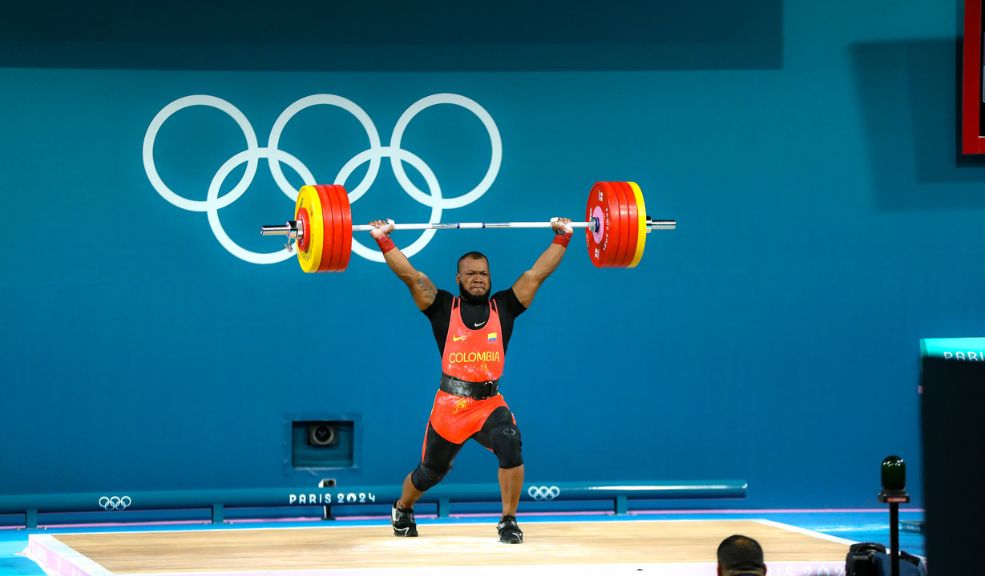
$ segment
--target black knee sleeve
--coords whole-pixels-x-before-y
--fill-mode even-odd
[[[523,464],[521,452],[521,447],[522,443],[519,429],[511,422],[496,425],[490,432],[489,440],[493,450],[499,461],[499,467],[505,469],[514,468]]]
[[[439,483],[447,473],[448,470],[440,471],[426,466],[421,462],[412,473],[411,478],[412,483],[417,490],[424,492]]]

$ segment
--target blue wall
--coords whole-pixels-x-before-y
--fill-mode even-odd
[[[594,45],[583,21],[567,24],[548,3],[539,16],[568,32],[538,45],[529,36],[468,42],[453,36],[391,52],[393,66],[377,61],[379,38],[309,46],[337,60],[304,59],[304,46],[265,39],[284,63],[237,60],[265,52],[239,40],[194,59],[197,36],[152,46],[78,38],[76,44],[7,31],[0,81],[0,239],[0,493],[273,486],[315,482],[314,474],[286,467],[285,421],[293,417],[352,416],[358,420],[357,469],[319,473],[349,484],[396,484],[415,463],[439,368],[427,321],[386,267],[355,255],[345,275],[303,275],[293,260],[263,266],[237,259],[216,240],[205,213],[180,210],[153,189],[141,155],[151,120],[171,101],[197,93],[225,99],[242,111],[264,147],[277,116],[300,97],[328,92],[351,99],[371,118],[386,145],[399,116],[415,101],[435,93],[463,94],[488,110],[502,138],[502,164],[489,191],[468,206],[444,211],[443,221],[542,219],[556,214],[580,218],[590,185],[597,180],[635,180],[643,187],[650,215],[679,219],[679,230],[650,234],[644,259],[636,270],[595,270],[578,242],[519,322],[510,349],[504,390],[522,428],[529,480],[572,480],[745,478],[750,484],[748,506],[873,506],[881,458],[895,452],[908,460],[912,488],[920,501],[918,372],[919,338],[983,335],[985,169],[956,153],[958,2],[915,1],[893,6],[838,2],[752,2],[748,14],[705,19],[734,36],[707,35],[685,7],[637,5],[670,41],[635,24],[628,42],[610,34]],[[219,166],[246,146],[231,117],[213,108],[181,109],[162,125],[153,155],[162,179],[179,195],[202,201]],[[492,147],[483,125],[465,109],[446,105],[425,109],[409,123],[401,146],[427,162],[446,198],[463,195],[486,173]],[[441,232],[411,261],[444,288],[453,288],[455,257],[469,248],[490,254],[494,287],[507,287],[550,241],[544,231]],[[320,182],[332,182],[346,161],[369,146],[359,123],[340,109],[322,106],[301,111],[285,128],[279,147],[300,159]],[[262,161],[246,193],[218,214],[229,236],[248,251],[274,252],[277,242],[256,234],[257,224],[284,221],[294,210]],[[431,210],[405,195],[385,160],[369,192],[352,206],[355,220],[424,221]],[[448,482],[491,481],[496,460],[474,445],[463,451]],[[241,165],[223,183],[227,193],[244,172]],[[362,165],[345,184],[353,189],[367,169]],[[405,247],[417,235],[399,232],[394,238]],[[431,63],[415,67],[407,52]],[[293,187],[302,180],[285,167]]]

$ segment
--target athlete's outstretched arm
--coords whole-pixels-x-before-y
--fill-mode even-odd
[[[551,244],[540,256],[531,268],[523,273],[512,286],[514,292],[517,298],[524,307],[529,307],[538,289],[547,278],[559,265],[566,251],[567,244],[571,237],[573,231],[571,227],[567,225],[571,220],[567,218],[558,218],[552,227],[555,233],[555,237]]]
[[[392,224],[379,219],[369,223],[377,229],[371,231],[371,235],[376,239],[384,255],[384,259],[392,271],[407,285],[416,304],[420,310],[426,310],[435,300],[437,289],[431,280],[423,273],[416,270],[411,264],[408,259],[393,243],[388,234],[394,229]]]

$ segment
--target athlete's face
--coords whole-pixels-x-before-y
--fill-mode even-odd
[[[472,258],[466,258],[460,262],[458,273],[456,278],[463,293],[476,297],[483,297],[487,295],[491,286],[489,271],[488,261],[483,258],[476,259]]]

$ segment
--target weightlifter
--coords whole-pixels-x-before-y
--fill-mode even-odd
[[[394,226],[381,220],[373,221],[371,234],[377,242],[389,267],[408,287],[415,303],[430,321],[442,363],[442,373],[423,441],[421,462],[404,478],[401,497],[393,504],[391,517],[394,536],[418,536],[413,510],[415,503],[426,491],[440,482],[450,469],[453,460],[467,440],[473,439],[494,453],[499,462],[498,479],[501,491],[502,516],[497,525],[500,542],[522,544],[523,534],[516,521],[516,513],[524,476],[520,433],[513,415],[499,390],[498,384],[504,368],[505,356],[515,319],[530,306],[538,289],[560,264],[572,234],[570,219],[560,218],[553,225],[554,239],[529,270],[523,272],[510,288],[491,295],[491,280],[488,259],[480,252],[468,252],[458,259],[456,280],[459,286],[459,296],[438,288],[425,274],[416,270],[388,236]]]

